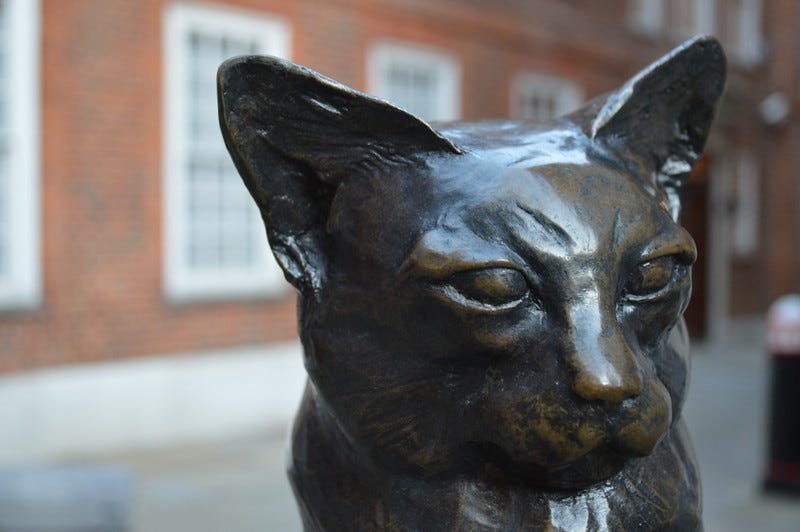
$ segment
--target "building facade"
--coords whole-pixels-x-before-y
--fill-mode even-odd
[[[429,120],[552,117],[615,87],[686,37],[702,32],[719,35],[729,53],[732,74],[707,155],[686,190],[686,223],[692,228],[702,252],[690,316],[695,331],[723,335],[731,316],[760,313],[779,295],[800,290],[800,132],[798,70],[800,6],[788,0],[632,0],[615,2],[483,0],[221,0],[198,2],[167,0],[1,0],[0,5],[0,95],[0,281],[0,372],[184,353],[288,340],[296,337],[294,296],[270,256],[260,219],[225,152],[217,125],[214,73],[221,60],[242,53],[271,53],[310,67],[358,89],[381,96]]]

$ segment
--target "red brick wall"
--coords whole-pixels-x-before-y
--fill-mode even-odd
[[[257,343],[293,338],[296,330],[293,294],[282,300],[173,305],[162,294],[162,72],[162,0],[42,0],[42,175],[44,303],[39,311],[0,314],[0,371]],[[284,17],[292,28],[292,59],[363,90],[366,85],[365,61],[368,46],[380,39],[407,41],[446,49],[462,62],[463,118],[503,117],[508,115],[510,80],[517,71],[530,68],[578,80],[587,98],[615,87],[642,66],[668,49],[668,45],[637,37],[625,29],[624,2],[603,3],[587,1],[493,2],[477,0],[232,0],[215,2],[233,4]],[[789,253],[797,266],[797,246],[787,251],[770,246],[768,259],[784,265]],[[777,170],[796,188],[795,161]],[[798,273],[782,271],[775,280],[782,290]],[[769,227],[789,222],[782,213]],[[796,133],[789,147],[798,145]]]

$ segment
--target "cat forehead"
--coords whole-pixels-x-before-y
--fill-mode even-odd
[[[618,211],[630,211],[631,217],[648,210],[654,204],[667,208],[661,202],[663,195],[653,182],[652,176],[639,174],[633,161],[625,160],[589,139],[580,128],[566,121],[554,126],[539,126],[521,122],[493,122],[473,124],[460,124],[458,129],[444,130],[444,134],[466,148],[466,155],[445,158],[438,162],[432,175],[434,180],[441,179],[444,190],[457,189],[458,209],[465,213],[476,212],[482,217],[486,211],[508,208],[545,212],[556,219],[582,218],[584,222],[602,225],[603,217]]]
[[[421,267],[448,270],[471,257],[468,262],[502,263],[512,256],[534,252],[538,255],[558,258],[621,253],[628,248],[639,248],[643,254],[652,248],[671,245],[672,241],[682,239],[680,227],[672,220],[664,197],[641,176],[633,174],[624,164],[595,149],[572,131],[539,131],[522,133],[507,127],[518,142],[508,142],[500,136],[470,145],[467,158],[453,174],[446,177],[448,191],[456,183],[460,191],[445,202],[435,225],[424,233],[409,254],[410,262],[422,263]]]

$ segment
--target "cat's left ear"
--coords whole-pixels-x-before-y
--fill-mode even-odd
[[[679,209],[677,190],[686,180],[693,166],[701,156],[719,100],[725,86],[726,60],[721,45],[712,37],[699,36],[686,42],[648,67],[607,98],[591,123],[590,135],[594,141],[600,142],[623,156],[634,157],[643,170],[653,176],[655,183],[666,190],[675,218]]]

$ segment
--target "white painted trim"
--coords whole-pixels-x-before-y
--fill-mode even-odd
[[[754,153],[746,148],[739,151],[735,158],[736,167],[735,178],[735,186],[736,194],[735,203],[736,207],[732,223],[732,242],[733,254],[738,258],[744,259],[753,257],[758,251],[760,240],[760,175],[758,162]]]
[[[685,0],[680,3],[674,0],[660,0],[667,13],[667,17],[662,32],[676,39],[686,39],[698,34],[710,34],[714,32],[718,13],[717,0]],[[674,19],[679,15],[686,15],[690,24],[685,24],[686,20],[681,19],[679,23]]]
[[[758,64],[763,58],[763,38],[761,26],[762,24],[763,8],[761,0],[743,0],[740,12],[738,34],[738,41],[734,43],[729,43],[733,58],[737,62],[746,67],[752,67]]]
[[[10,219],[12,224],[10,273],[5,280],[0,277],[0,308],[32,308],[38,306],[41,300],[40,142],[40,8],[38,0],[7,0],[6,5],[8,21],[7,28],[10,45],[9,53],[4,54],[4,60],[8,61],[9,87],[8,109],[9,117],[9,199]]]
[[[529,97],[535,93],[554,99],[556,108],[554,117],[576,110],[584,100],[583,89],[576,83],[568,79],[536,72],[523,72],[517,74],[511,83],[510,114],[512,118],[524,118],[523,114],[524,110],[520,100],[524,97]]]
[[[452,54],[439,49],[421,46],[416,44],[393,41],[380,41],[370,48],[367,55],[367,78],[368,92],[380,98],[385,98],[387,93],[386,82],[383,75],[385,65],[391,61],[411,65],[420,65],[431,68],[436,71],[439,84],[437,88],[436,101],[434,107],[436,111],[435,115],[420,118],[432,121],[441,121],[456,120],[461,117],[461,67],[459,62]]]
[[[730,315],[730,216],[729,212],[730,192],[730,167],[732,163],[724,148],[711,152],[712,165],[709,178],[708,212],[709,218],[707,239],[708,245],[706,269],[707,289],[706,321],[709,341],[717,341],[725,338],[729,331]]]
[[[695,34],[713,34],[716,32],[717,22],[720,11],[717,0],[694,0],[693,4],[694,10],[694,17],[695,27],[690,33],[689,38]]]
[[[0,466],[39,462],[75,454],[106,452],[234,437],[288,426],[299,404],[305,380],[300,343],[291,343],[191,354],[175,355],[130,361],[118,361],[63,368],[48,369],[0,377]]]
[[[167,5],[164,10],[163,39],[163,148],[163,286],[166,297],[173,302],[241,298],[281,297],[288,287],[272,255],[268,253],[266,237],[259,244],[264,248],[264,267],[257,271],[250,269],[220,273],[197,272],[188,267],[185,260],[183,236],[187,232],[185,196],[186,177],[184,165],[188,148],[183,130],[187,111],[183,83],[187,75],[187,64],[185,38],[190,30],[199,29],[211,33],[227,33],[237,36],[244,36],[258,43],[262,53],[283,57],[290,56],[290,26],[285,20],[256,11],[206,4],[177,3]]]

